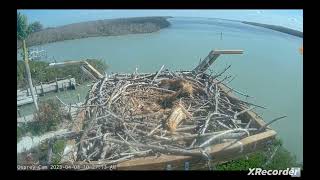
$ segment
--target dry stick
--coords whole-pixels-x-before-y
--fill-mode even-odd
[[[250,135],[249,131],[245,130],[247,129],[236,128],[238,129],[234,129],[226,131],[218,135],[212,137],[203,143],[198,147],[201,147],[202,148],[207,146],[210,145],[211,142],[224,135],[230,133],[237,131],[243,131],[247,133],[249,137]]]
[[[215,114],[218,113],[218,99],[220,92],[219,94],[219,90],[217,84],[215,84],[215,92],[216,90],[215,95],[215,111],[214,112]]]
[[[195,125],[192,125],[190,126],[176,129],[176,132],[185,131],[194,129],[199,126]]]
[[[225,128],[230,130],[231,128],[226,125],[218,120],[216,120],[217,123],[222,126],[225,127]]]
[[[120,153],[121,156],[130,155],[135,155],[142,156],[147,154],[153,150],[147,150],[145,151],[134,152],[128,153]]]
[[[154,81],[159,75],[164,67],[164,65],[162,65],[162,66],[153,79],[150,83],[151,85]]]
[[[208,101],[195,110],[193,111],[196,112],[200,110],[200,109],[204,107],[209,103],[211,102]],[[190,105],[189,109],[191,107],[191,103]]]
[[[166,135],[168,131],[166,129],[160,137],[164,137]],[[161,132],[162,134],[162,131]]]
[[[99,98],[102,102],[103,95],[102,97],[102,88],[103,88],[105,84],[108,79],[107,77],[104,77],[103,81],[101,83],[99,90],[99,96],[100,94]],[[101,103],[101,102],[100,101],[100,103]]]
[[[108,100],[107,101],[108,107],[110,110],[110,106],[112,102],[112,100],[113,100],[115,95],[116,95],[119,90],[118,91],[120,84],[121,86],[122,81],[120,81],[114,86],[113,91]]]
[[[86,159],[89,161],[90,161],[90,159],[92,156],[97,154],[99,150],[100,149],[96,149],[94,152],[89,155],[88,155]]]
[[[267,108],[262,106],[251,103],[243,100],[240,100],[240,99],[229,96],[229,98],[235,101],[237,101],[250,105],[258,107],[263,109],[267,109]]]
[[[204,134],[209,124],[209,122],[211,119],[211,118],[214,114],[215,113],[210,113],[210,114],[207,119],[205,123],[204,127],[201,133],[202,134]]]
[[[173,148],[164,147],[153,145],[146,145],[138,143],[131,143],[131,145],[138,147],[149,149],[153,149],[152,150],[164,153],[169,153],[178,155],[195,156],[200,156],[203,154],[199,151],[193,151],[181,149]],[[107,141],[118,144],[123,145],[128,145],[124,142],[116,139],[111,138],[107,138]]]
[[[84,133],[81,139],[84,137],[86,137],[88,132],[94,125],[97,121],[97,117],[98,113],[97,114],[98,108],[99,107],[95,107],[92,112],[93,112],[93,116],[91,120],[92,121],[89,121],[88,129],[87,127],[84,131]]]
[[[167,140],[163,140],[159,142],[172,142],[176,141],[185,140],[196,138],[206,137],[216,135],[218,135],[227,131],[230,131],[228,130],[224,130],[222,131],[214,132],[202,134],[201,135],[197,134],[193,134],[188,136],[176,137],[171,138]],[[245,129],[250,132],[251,131],[255,131],[258,129],[254,128],[248,128],[250,129]],[[231,136],[238,133],[228,133],[230,134],[226,134]]]
[[[147,134],[147,136],[151,136],[155,131],[156,130],[162,126],[162,124],[159,124],[159,125],[155,127],[152,131],[149,131],[151,132]]]
[[[269,125],[276,121],[284,118],[288,116],[282,116],[274,119],[262,126],[260,128],[257,132],[258,133],[266,129],[268,125]]]
[[[252,119],[250,119],[245,128],[246,129],[248,129],[252,121]]]
[[[131,131],[127,130],[123,131],[135,142],[137,142],[137,140],[136,139],[132,137],[130,133],[133,133],[133,130],[136,128],[137,124],[136,123],[134,127]]]
[[[131,85],[130,83],[129,85],[127,81],[122,87],[121,86],[119,90],[118,90],[116,94],[113,94],[115,95],[110,97],[107,107],[108,105],[108,109],[110,109],[111,105],[112,104],[114,99],[116,99],[119,95],[120,97],[121,93],[125,91],[127,87]]]
[[[222,80],[212,83],[216,85],[217,84],[223,83],[222,82],[231,77],[232,76],[225,76]]]
[[[232,79],[226,82],[225,84],[228,84],[233,81],[236,77],[236,74]]]
[[[197,87],[201,86],[199,87],[205,87],[205,85],[197,80],[192,78],[186,77],[183,78],[186,79],[194,83],[194,85],[199,86]]]
[[[234,115],[234,119],[237,119],[237,115],[238,116],[242,114],[255,108],[256,107],[251,107],[246,109],[245,109],[239,112]]]
[[[153,89],[166,92],[172,93],[176,93],[176,91],[171,90],[162,88],[154,87],[149,87],[149,89]]]
[[[156,139],[167,140],[170,138],[163,137],[156,135],[150,135]],[[142,130],[136,128],[136,131],[142,134],[147,136],[148,134],[148,133]]]
[[[218,74],[213,76],[212,79],[214,79],[220,76],[227,70],[232,66],[230,64],[229,66],[225,68],[222,72]]]
[[[255,98],[251,96],[250,96],[247,94],[245,94],[233,88],[231,88],[225,84],[223,85],[225,86],[230,89],[229,90],[227,93],[232,92],[232,91],[237,93],[246,97]]]
[[[117,133],[116,133],[125,143],[133,148],[136,152],[140,150],[139,149],[131,145],[130,143]]]

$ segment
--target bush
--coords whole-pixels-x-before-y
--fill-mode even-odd
[[[21,124],[20,126],[17,126],[17,142],[24,136],[28,133],[33,136],[37,136],[49,131],[52,131],[57,130],[59,124],[65,119],[66,119],[66,115],[61,109],[61,104],[55,99],[49,99],[39,104],[39,110],[38,112],[34,114],[34,117],[35,121],[30,122]]]
[[[52,153],[53,153],[52,160],[52,164],[59,164],[61,160],[62,157],[61,156],[64,150],[66,143],[66,141],[64,140],[58,140],[53,144]]]
[[[19,142],[22,137],[26,134],[26,128],[20,127],[22,126],[17,126],[17,142]]]
[[[56,130],[58,125],[61,123],[64,118],[64,114],[61,109],[61,104],[55,99],[47,99],[49,100],[40,103],[39,107],[39,111],[34,114],[35,123],[31,123],[33,127],[34,131],[43,133],[44,132]]]

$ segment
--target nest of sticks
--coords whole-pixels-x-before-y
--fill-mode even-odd
[[[86,116],[82,134],[77,145],[76,161],[89,162],[95,161],[112,164],[138,157],[166,154],[175,155],[201,156],[205,155],[207,147],[227,141],[236,141],[259,131],[253,120],[248,118],[245,112],[251,110],[256,106],[249,106],[247,102],[228,96],[220,87],[221,81],[217,80],[217,76],[205,74],[195,75],[190,71],[182,71],[172,72],[168,70],[161,70],[156,73],[148,74],[113,74],[95,83],[88,94],[84,107]]]

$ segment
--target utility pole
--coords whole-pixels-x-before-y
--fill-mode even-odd
[[[27,75],[28,82],[30,90],[34,103],[36,110],[37,112],[39,109],[37,101],[37,97],[35,96],[35,92],[33,86],[31,75],[30,69],[29,65],[28,54],[26,46],[26,43],[24,39],[23,41],[24,57],[25,66]]]

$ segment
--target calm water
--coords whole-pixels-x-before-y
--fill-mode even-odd
[[[250,100],[255,103],[266,106],[268,110],[259,111],[266,122],[285,114],[288,118],[275,122],[272,126],[283,140],[286,147],[297,156],[299,161],[303,161],[303,95],[303,58],[298,50],[302,45],[304,39],[262,28],[229,21],[200,18],[173,18],[168,20],[172,23],[171,27],[149,34],[89,38],[59,42],[40,46],[47,51],[49,57],[54,57],[57,61],[93,58],[103,59],[109,66],[108,72],[133,72],[137,66],[139,72],[157,71],[163,64],[173,70],[192,69],[199,63],[199,59],[205,57],[213,49],[244,49],[244,55],[223,55],[215,62],[211,68],[214,72],[218,72],[231,63],[231,67],[225,75],[233,75],[237,76],[229,85],[256,98]],[[65,94],[66,98],[75,97],[75,92]],[[222,31],[222,40],[219,36]],[[82,89],[81,94],[85,93]]]

